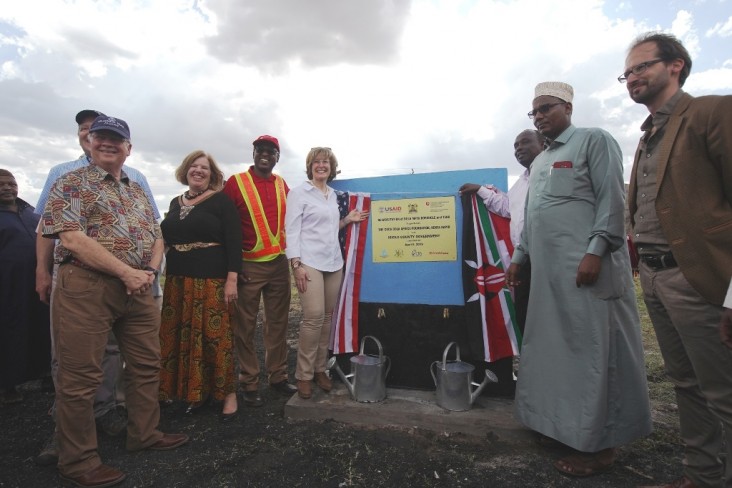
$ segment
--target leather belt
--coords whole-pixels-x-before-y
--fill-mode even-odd
[[[653,254],[641,255],[640,258],[645,264],[654,270],[664,269],[677,267],[678,265],[672,253],[670,252],[663,254]]]
[[[194,243],[178,244],[174,244],[170,246],[180,252],[186,252],[192,250],[203,249],[222,245],[220,243],[212,242],[192,242]]]

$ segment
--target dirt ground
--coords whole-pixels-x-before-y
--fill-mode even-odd
[[[681,474],[681,448],[677,433],[677,416],[672,402],[654,399],[654,434],[621,449],[615,468],[606,473],[586,479],[570,479],[554,470],[551,462],[566,452],[558,444],[543,442],[508,443],[491,437],[476,438],[460,433],[447,434],[411,429],[384,428],[364,429],[332,422],[294,421],[284,418],[283,411],[287,398],[265,388],[262,393],[266,403],[262,408],[247,408],[240,404],[240,413],[233,422],[221,423],[218,417],[220,406],[211,404],[194,416],[183,415],[183,404],[174,404],[162,410],[161,429],[165,432],[183,432],[191,437],[191,443],[176,450],[164,452],[149,451],[130,453],[124,449],[124,436],[115,438],[99,434],[99,451],[103,461],[127,473],[123,487],[481,487],[631,487],[672,481]],[[25,384],[23,403],[0,406],[0,488],[51,487],[60,486],[56,468],[35,466],[34,459],[53,430],[52,419],[46,414],[54,393],[37,382]],[[294,370],[296,339],[300,315],[294,302],[290,323],[290,366]],[[649,369],[649,381],[654,385],[664,380]]]

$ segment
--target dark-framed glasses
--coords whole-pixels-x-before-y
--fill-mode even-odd
[[[568,102],[558,102],[552,103],[544,104],[538,107],[527,113],[527,116],[532,119],[539,113],[544,114],[548,113],[553,107],[559,105],[565,104]]]
[[[639,75],[646,71],[649,67],[664,60],[661,58],[656,58],[651,60],[638,64],[625,71],[622,75],[621,75],[616,79],[621,83],[625,83],[628,77],[631,73],[635,75]]]
[[[115,144],[121,144],[127,141],[125,138],[111,131],[96,131],[89,134],[92,138],[98,141],[103,142]]]

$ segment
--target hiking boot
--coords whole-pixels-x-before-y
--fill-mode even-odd
[[[58,457],[59,453],[57,432],[55,430],[51,437],[47,441],[39,455],[35,459],[35,463],[40,466],[46,466],[58,464]]]
[[[124,415],[121,407],[115,407],[96,419],[97,429],[110,436],[117,436],[126,430],[127,424],[126,412]]]
[[[297,383],[297,388],[299,397],[303,399],[307,399],[311,398],[312,394],[312,381],[298,380]]]
[[[317,372],[314,376],[315,381],[317,385],[321,389],[326,392],[330,392],[332,389],[332,381],[325,372]]]

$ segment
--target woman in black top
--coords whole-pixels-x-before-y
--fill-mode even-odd
[[[160,389],[160,400],[182,399],[189,404],[187,412],[192,413],[210,399],[223,401],[222,420],[230,420],[237,413],[236,383],[234,371],[235,362],[232,353],[232,337],[229,318],[230,306],[237,298],[237,275],[241,265],[241,235],[239,215],[232,201],[219,191],[223,184],[223,175],[211,156],[202,151],[195,151],[186,157],[176,171],[177,180],[188,186],[188,190],[171,201],[169,210],[161,225],[166,247],[166,275],[160,335],[162,362]]]

